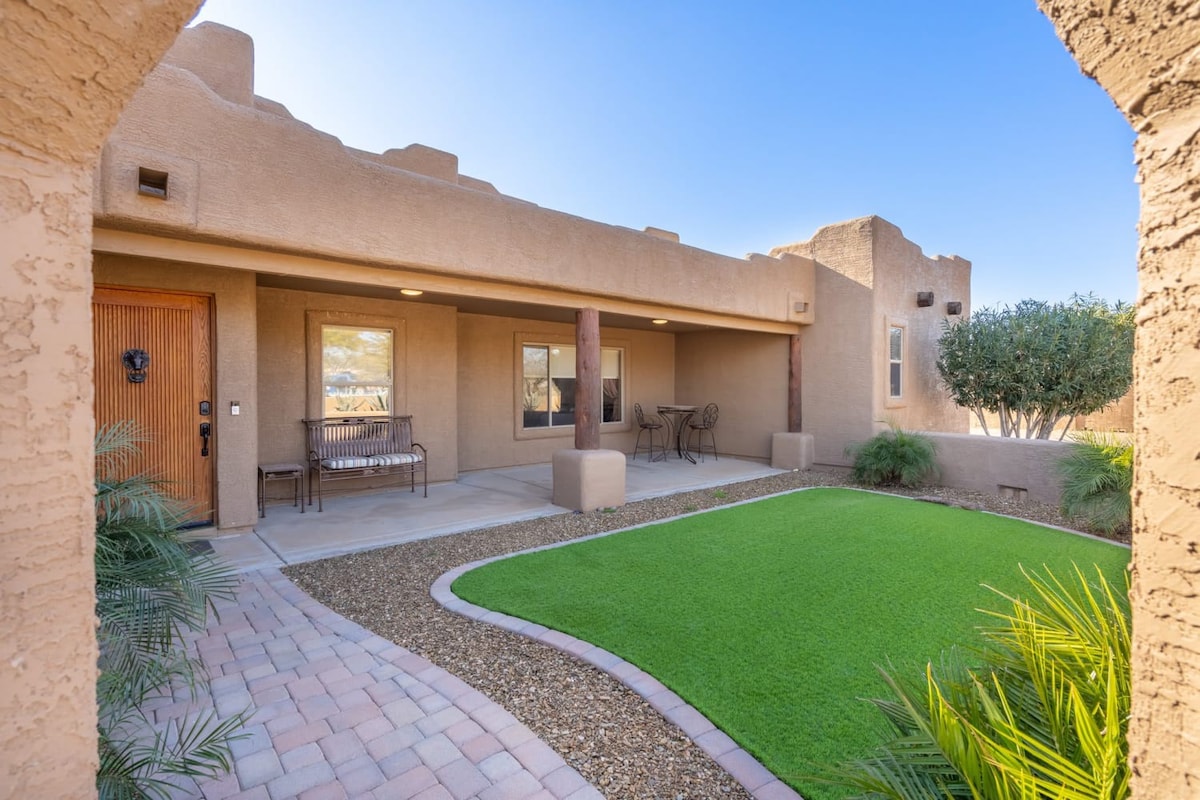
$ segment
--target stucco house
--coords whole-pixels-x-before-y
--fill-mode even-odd
[[[93,249],[93,182],[102,145],[119,117],[200,4],[200,0],[113,0],[105,3],[7,3],[0,19],[0,84],[0,308],[0,543],[0,643],[0,752],[0,797],[93,797],[97,754],[95,686],[93,387],[99,361],[90,341]],[[1200,266],[1194,220],[1200,215],[1200,159],[1194,158],[1200,61],[1194,57],[1200,21],[1188,6],[1164,0],[1039,0],[1039,6],[1085,73],[1096,78],[1138,134],[1135,152],[1141,189],[1138,334],[1134,421],[1136,449],[1133,569],[1133,705],[1129,733],[1132,790],[1137,797],[1189,797],[1200,782],[1200,649],[1200,593],[1196,588],[1197,531],[1200,527],[1200,435],[1195,424],[1200,398],[1193,385],[1200,368]],[[234,333],[216,339],[221,352],[258,350]],[[228,441],[256,429],[258,424],[230,429],[221,418],[221,436]],[[824,377],[810,375],[804,393]],[[816,426],[807,409],[802,426]]]
[[[104,147],[94,189],[94,297],[97,408],[101,421],[137,416],[156,433],[157,465],[194,488],[193,498],[223,530],[252,525],[257,517],[254,476],[257,463],[305,461],[303,419],[381,409],[413,416],[417,438],[429,449],[429,480],[452,481],[462,471],[551,461],[554,451],[572,447],[575,313],[584,306],[599,310],[604,404],[600,446],[629,453],[637,434],[632,405],[719,403],[720,453],[771,460],[774,433],[808,433],[817,463],[843,464],[846,443],[867,438],[886,420],[916,429],[967,432],[967,414],[950,403],[932,366],[942,322],[970,312],[970,263],[960,258],[928,258],[891,223],[871,216],[822,228],[806,241],[737,259],[687,246],[675,234],[649,227],[641,231],[586,220],[504,195],[486,181],[459,174],[456,156],[418,144],[377,154],[352,149],[292,117],[284,106],[254,94],[252,40],[234,29],[207,22],[184,32],[127,106]],[[149,355],[146,382],[130,383],[121,355],[136,347]]]

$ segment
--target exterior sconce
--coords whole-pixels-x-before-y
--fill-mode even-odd
[[[142,383],[146,381],[147,375],[146,371],[150,362],[150,358],[147,352],[141,349],[128,349],[122,356],[122,363],[126,368],[129,382],[136,383]]]
[[[946,311],[947,315],[956,316],[962,314],[962,303],[959,301],[951,301],[946,303]]]
[[[138,179],[138,194],[164,200],[168,198],[168,184],[169,176],[167,172],[140,167]]]
[[[927,292],[917,292],[917,307],[929,307],[933,305],[934,301],[934,294],[931,290]]]

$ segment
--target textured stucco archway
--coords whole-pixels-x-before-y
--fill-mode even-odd
[[[1041,7],[1084,70],[1108,92],[1138,134],[1135,150],[1141,187],[1137,353],[1135,357],[1135,445],[1133,714],[1129,730],[1134,795],[1143,798],[1200,797],[1200,391],[1200,140],[1200,4],[1155,0],[1114,0],[1094,1],[1038,0]]]
[[[0,292],[0,754],[0,797],[94,797],[97,760],[95,692],[96,660],[93,568],[92,357],[90,316],[93,170],[103,144],[123,107],[199,6],[199,0],[107,0],[103,3],[4,0],[0,8]]]

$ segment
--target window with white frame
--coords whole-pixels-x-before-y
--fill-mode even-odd
[[[522,428],[531,429],[571,426],[575,425],[576,365],[576,349],[573,345],[526,343],[522,346]],[[622,363],[623,350],[617,348],[601,348],[601,361],[602,423],[619,422],[623,419]]]
[[[387,416],[393,412],[393,331],[389,329],[336,325],[321,325],[321,365],[323,413],[324,417],[355,416]]]
[[[902,373],[904,350],[904,327],[894,326],[889,326],[888,344],[889,348],[889,398],[897,399],[902,397]]]

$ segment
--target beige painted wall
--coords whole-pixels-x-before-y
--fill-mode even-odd
[[[676,337],[675,402],[702,407],[711,402],[719,404],[720,416],[714,434],[719,453],[763,459],[770,459],[772,434],[787,430],[789,357],[789,336],[733,331],[684,332]]]
[[[1105,88],[1138,134],[1135,150],[1141,194],[1137,349],[1135,355],[1135,473],[1133,527],[1133,705],[1129,736],[1133,793],[1136,798],[1195,798],[1200,782],[1200,627],[1200,425],[1200,393],[1197,386],[1200,360],[1200,245],[1196,233],[1200,220],[1200,143],[1197,139],[1200,116],[1200,22],[1193,5],[1157,0],[1113,2],[1038,0],[1082,68]]]
[[[1067,442],[937,433],[925,433],[935,442],[940,476],[938,481],[940,485],[1027,499],[1058,506],[1061,500],[1062,482],[1056,465],[1069,451],[1071,444]]]
[[[403,339],[403,349],[395,366],[395,413],[413,415],[414,439],[429,450],[428,477],[430,481],[454,480],[457,474],[456,310],[445,306],[260,287],[257,291],[257,330],[260,370],[258,378],[261,405],[258,429],[260,459],[264,462],[306,462],[305,429],[300,420],[315,415],[309,407],[309,339],[307,328],[310,313],[326,323],[371,326],[390,323],[397,325]],[[379,484],[367,480],[343,483],[342,488],[361,488]],[[383,485],[395,485],[395,477]],[[311,377],[319,384],[319,374]]]
[[[960,432],[968,431],[968,413],[954,406],[935,371],[936,346],[948,300],[962,301],[964,314],[970,307],[970,263],[957,257],[927,257],[898,227],[874,215],[823,227],[810,240],[773,249],[772,253],[792,252],[816,260],[816,323],[802,331],[803,431],[814,435],[815,459],[818,464],[845,465],[850,462],[844,451],[847,444],[864,441],[891,421],[903,428]],[[892,323],[904,327],[906,342],[902,381],[903,398],[897,402],[888,398],[888,329]],[[936,302],[931,307],[917,308],[916,292],[933,290]]]
[[[255,277],[248,272],[102,254],[95,256],[94,275],[96,283],[148,289],[174,290],[210,294],[213,299],[214,327],[214,432],[216,523],[220,529],[233,529],[251,526],[257,521],[256,477],[259,460],[258,443],[259,397],[257,372],[259,363],[256,336]],[[240,402],[241,415],[230,414],[232,401]]]
[[[555,450],[574,447],[574,428],[518,433],[517,387],[521,369],[517,351],[521,340],[575,345],[574,327],[569,325],[484,315],[462,314],[458,318],[459,468],[467,470],[549,462]],[[629,418],[621,423],[607,423],[601,426],[601,448],[632,452],[636,430],[631,424],[633,403],[638,402],[649,412],[659,403],[675,402],[675,338],[672,334],[601,327],[601,346],[625,348],[625,411]]]
[[[102,141],[139,82],[199,4],[169,0],[149,6],[131,1],[89,5],[6,3],[0,16],[0,120],[0,312],[0,530],[0,798],[95,797],[96,750],[93,463],[92,356],[90,315],[92,174]]]
[[[970,310],[970,262],[957,257],[926,257],[916,244],[906,239],[898,227],[878,217],[871,217],[875,266],[875,315],[874,374],[879,376],[874,395],[877,419],[891,421],[905,429],[968,433],[970,412],[955,406],[936,369],[937,343],[947,322],[951,323],[966,318]],[[904,328],[904,355],[902,369],[902,398],[895,400],[889,397],[888,368],[888,329],[893,324]],[[928,307],[917,307],[916,296],[919,291],[933,291],[935,303]],[[962,314],[958,317],[947,314],[948,301],[962,302]]]
[[[169,232],[179,238],[211,240],[398,268],[428,269],[442,275],[476,277],[530,287],[548,287],[640,302],[650,297],[666,308],[696,309],[785,323],[805,323],[810,312],[794,312],[791,298],[811,285],[812,262],[790,255],[737,259],[703,251],[647,233],[587,220],[449,180],[448,161],[433,177],[408,170],[431,162],[428,152],[424,157],[367,157],[303,123],[270,111],[253,98],[252,41],[211,22],[185,32],[186,39],[172,57],[204,73],[220,91],[220,95],[190,71],[166,63],[154,72],[123,115],[105,150],[95,209],[98,224],[127,230]],[[134,190],[139,166],[170,173],[167,200],[138,197]],[[198,54],[223,65],[219,68],[195,67]]]

